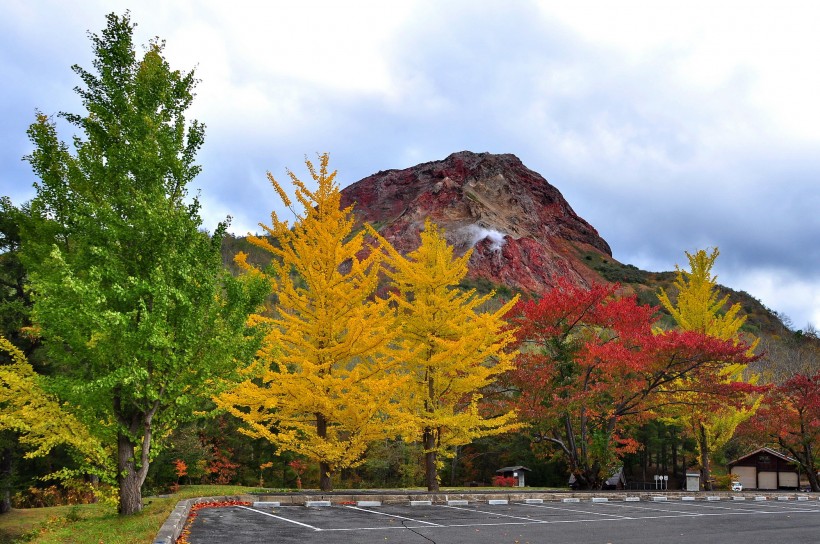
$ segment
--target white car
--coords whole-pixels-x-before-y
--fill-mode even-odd
[[[731,483],[731,490],[737,492],[742,491],[743,489],[742,483],[741,483],[737,481]]]

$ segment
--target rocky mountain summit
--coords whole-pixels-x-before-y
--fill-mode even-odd
[[[558,190],[539,174],[529,169],[514,155],[462,151],[451,155],[444,160],[425,163],[407,169],[381,171],[342,189],[342,205],[353,205],[358,221],[368,221],[400,251],[407,252],[418,246],[425,219],[429,218],[445,230],[447,238],[460,254],[473,247],[469,277],[474,280],[483,279],[495,284],[533,293],[541,293],[553,286],[559,277],[566,277],[581,285],[605,281],[590,265],[590,261],[599,262],[612,259],[609,245],[587,221],[577,215]]]

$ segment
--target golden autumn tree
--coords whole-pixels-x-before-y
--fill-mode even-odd
[[[300,208],[292,226],[271,213],[271,225],[260,225],[270,237],[249,237],[250,242],[272,254],[272,268],[266,272],[249,264],[244,254],[237,255],[237,263],[250,274],[267,276],[278,300],[272,317],[255,316],[256,321],[270,328],[255,365],[248,369],[248,379],[215,400],[219,405],[246,423],[245,433],[268,440],[281,451],[291,451],[319,462],[321,490],[332,490],[331,476],[334,471],[359,464],[369,443],[396,434],[387,423],[390,410],[397,409],[391,399],[400,383],[395,375],[384,372],[391,363],[387,346],[395,334],[386,299],[376,297],[382,253],[365,245],[364,232],[353,233],[354,221],[351,208],[340,209],[340,190],[335,182],[336,172],[328,173],[328,154],[321,154],[318,171],[308,159],[305,163],[316,186],[314,191],[288,170]],[[279,182],[268,172],[268,178],[284,204],[293,211],[292,202]]]
[[[8,362],[0,363],[0,431],[11,430],[17,434],[21,445],[27,449],[26,458],[43,457],[60,445],[68,446],[79,467],[78,473],[89,473],[109,479],[115,471],[110,462],[110,452],[105,451],[101,443],[78,418],[63,408],[57,398],[47,392],[42,386],[38,375],[20,350],[0,335],[0,361],[8,356]],[[71,476],[76,474],[63,471],[62,476]]]
[[[705,250],[699,250],[692,254],[685,252],[690,265],[687,272],[676,265],[677,275],[674,285],[677,291],[677,297],[674,304],[665,290],[660,289],[659,300],[681,329],[700,332],[722,340],[740,341],[740,330],[747,317],[738,315],[741,304],[737,303],[725,310],[729,295],[720,298],[717,288],[717,277],[710,272],[719,254],[718,248],[713,248],[710,254]],[[674,417],[683,423],[695,438],[700,459],[702,480],[707,489],[711,489],[711,470],[710,460],[713,453],[727,443],[739,425],[751,417],[759,406],[761,397],[747,397],[746,402],[721,404],[712,402],[699,402],[698,394],[682,386],[677,394],[683,410]],[[720,373],[724,385],[757,383],[757,376],[749,374],[745,364],[729,364]],[[746,354],[751,356],[758,342],[755,338]]]
[[[514,333],[502,319],[515,303],[517,298],[491,313],[479,310],[494,294],[479,297],[472,291],[464,292],[457,287],[466,274],[470,252],[457,258],[436,226],[428,220],[421,235],[421,246],[404,257],[384,243],[391,257],[389,275],[393,282],[391,299],[397,307],[398,325],[402,353],[400,371],[410,379],[402,391],[402,403],[412,434],[408,438],[421,441],[425,452],[425,479],[429,491],[438,491],[438,457],[447,454],[452,447],[468,443],[477,438],[506,432],[515,428],[515,411],[489,416],[480,413],[479,406],[483,390],[492,384],[500,374],[512,368],[513,354],[506,349],[514,340]]]

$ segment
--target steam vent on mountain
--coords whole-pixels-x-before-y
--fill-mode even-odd
[[[600,275],[590,268],[588,260],[611,260],[611,248],[590,224],[576,214],[558,190],[543,177],[525,166],[515,155],[482,153],[463,151],[451,155],[444,160],[425,163],[407,169],[378,172],[342,190],[342,205],[353,205],[357,220],[369,222],[400,251],[405,253],[417,247],[425,219],[429,218],[445,230],[447,238],[460,255],[473,247],[469,278],[533,293],[541,293],[554,286],[557,278],[564,277],[581,286],[602,281]]]

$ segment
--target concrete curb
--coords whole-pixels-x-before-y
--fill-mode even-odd
[[[152,544],[174,544],[179,537],[183,529],[192,505],[194,499],[186,499],[178,502],[174,509],[160,529]]]
[[[753,500],[761,496],[760,492],[682,492],[678,491],[660,492],[654,490],[642,491],[617,491],[600,493],[537,491],[493,490],[472,492],[468,491],[457,492],[443,491],[438,493],[432,492],[399,490],[371,491],[348,490],[333,492],[270,493],[255,494],[251,497],[242,499],[251,502],[279,502],[281,506],[304,506],[307,502],[320,501],[330,501],[332,505],[347,504],[355,504],[359,501],[379,501],[384,505],[407,505],[411,503],[430,505],[443,504],[453,500],[466,500],[470,504],[486,504],[490,501],[498,501],[519,502],[533,504],[544,502],[610,502],[653,501],[653,497],[658,497],[657,501],[687,501],[691,500],[710,501]],[[797,500],[797,492],[770,492],[756,500]],[[805,500],[818,500],[814,497],[803,493]]]
[[[174,544],[182,533],[193,505],[202,503],[213,502],[239,501],[248,502],[253,502],[249,496],[227,496],[205,497],[183,500],[179,501],[160,529],[152,543],[155,544]]]

